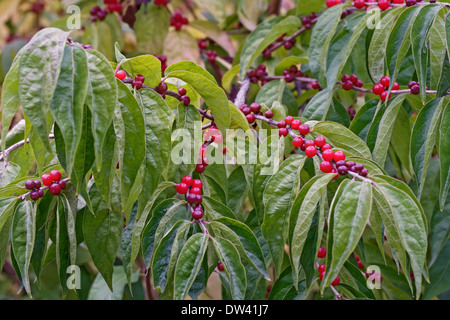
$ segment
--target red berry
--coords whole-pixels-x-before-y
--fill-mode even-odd
[[[331,284],[332,286],[336,286],[340,283],[340,279],[338,275],[333,281]]]
[[[280,128],[279,130],[279,134],[280,138],[282,136],[286,137],[288,134],[289,133],[287,128]]]
[[[168,88],[167,84],[163,82],[160,82],[157,87],[157,92],[161,94],[166,92]]]
[[[246,116],[248,123],[252,124],[253,123],[254,123],[256,119],[255,118],[254,114],[247,114]]]
[[[35,181],[33,180],[27,180],[25,184],[25,188],[29,190],[31,190],[35,188],[36,188]]]
[[[349,79],[353,84],[357,84],[355,83],[359,80],[358,79],[357,75],[353,74],[352,74]]]
[[[187,92],[187,90],[185,88],[181,87],[182,88],[178,88],[178,94],[181,96],[185,96]]]
[[[36,180],[34,181],[35,187],[36,188],[40,188],[41,186],[41,181],[40,180]]]
[[[131,86],[132,84],[132,87],[138,90],[142,88],[143,84],[141,81],[139,81],[133,80]]]
[[[319,265],[318,269],[319,273],[321,273],[325,272],[326,268],[326,265],[324,264],[320,264],[322,265]]]
[[[365,4],[365,0],[355,0],[354,2],[354,6],[358,9],[360,9],[364,8]]]
[[[283,45],[286,50],[290,50],[294,45],[294,42],[290,41],[285,41]]]
[[[320,280],[322,281],[325,275],[325,272],[321,272],[319,276]]]
[[[143,83],[144,81],[145,83],[145,78],[142,74],[138,74],[135,76],[135,80]]]
[[[305,153],[307,157],[313,157],[317,154],[317,150],[316,147],[312,146],[310,146],[305,149]]]
[[[392,96],[390,93],[388,97],[388,91],[384,91],[380,96],[380,100],[384,101],[389,100]]]
[[[364,267],[363,263],[362,262],[358,260],[357,263],[359,269],[363,269]]]
[[[322,136],[318,136],[320,137],[316,137],[314,141],[315,145],[320,148],[321,147],[325,145],[326,143],[326,139]]]
[[[291,125],[293,120],[295,119],[291,116],[287,116],[285,119],[285,122],[287,125]]]
[[[340,150],[336,151],[334,155],[334,159],[336,162],[341,160],[345,160],[346,156],[344,152]]]
[[[389,7],[389,1],[387,0],[378,0],[378,7],[382,10],[384,11],[385,10]]]
[[[345,90],[350,90],[352,89],[354,84],[353,83],[352,81],[348,80],[346,81],[342,84],[342,88]]]
[[[363,81],[358,79],[354,85],[354,86],[359,88],[363,87],[364,84]]]
[[[217,268],[220,272],[224,271],[224,267],[222,263],[222,262],[219,261],[217,267]]]
[[[53,195],[58,195],[60,194],[62,190],[61,186],[57,183],[52,183],[49,188],[49,192]]]
[[[284,120],[280,120],[277,124],[277,127],[280,128],[286,128],[286,122]]]
[[[314,81],[311,86],[313,90],[314,89],[320,89],[320,86],[318,81]]]
[[[325,248],[321,247],[320,247],[318,251],[317,257],[319,258],[323,258],[325,257],[327,252]]]
[[[60,180],[58,183],[60,186],[63,191],[66,187],[66,182],[64,180]]]
[[[304,136],[308,134],[310,131],[310,129],[308,125],[304,124],[302,124],[301,126],[300,124],[298,131],[299,129],[300,134]]]
[[[198,195],[201,195],[201,189],[197,187],[192,187],[190,191],[190,193]]]
[[[332,163],[329,161],[322,161],[320,164],[320,170],[325,173],[330,173],[332,171],[333,167]]]
[[[326,149],[326,150],[322,152],[322,158],[326,161],[332,161],[334,158],[334,152],[330,149]]]
[[[125,79],[127,75],[125,71],[123,70],[118,70],[116,73],[116,78],[120,80],[124,80]]]
[[[399,90],[400,87],[398,83],[396,82],[395,81],[392,87],[392,90]]]
[[[192,218],[195,220],[200,220],[203,216],[203,211],[200,207],[200,209],[196,208],[192,213]]]
[[[183,177],[181,182],[186,184],[187,186],[191,186],[193,181],[193,178],[191,176],[187,175]]]
[[[186,194],[189,189],[189,186],[185,183],[182,182],[176,185],[176,189],[177,193],[182,194]]]
[[[39,191],[31,191],[30,194],[30,198],[35,201],[39,199],[40,197]]]
[[[295,77],[291,74],[289,73],[285,75],[284,78],[286,82],[290,83],[294,81],[295,79]]]
[[[50,175],[53,181],[59,181],[61,178],[61,173],[57,170],[52,170],[50,173]]]
[[[321,150],[324,152],[325,150],[332,149],[331,145],[330,145],[326,143],[326,144],[322,146]]]
[[[314,147],[315,145],[313,140],[306,139],[305,142],[305,148],[310,147],[310,146]]]
[[[388,88],[390,84],[390,77],[386,76],[385,76],[381,78],[380,83],[383,87]]]
[[[420,93],[420,86],[418,85],[413,85],[411,88],[411,93],[416,95]]]
[[[301,147],[303,143],[303,139],[300,137],[298,136],[294,138],[293,141],[293,146],[297,148]]]
[[[267,110],[264,114],[265,117],[269,119],[273,118],[274,115],[272,111],[271,110]]]
[[[198,179],[194,179],[192,182],[192,184],[191,184],[193,188],[200,188],[200,190],[203,186],[202,181]]]
[[[187,96],[183,96],[182,95],[181,100],[184,104],[186,106],[188,106],[190,103],[190,98]]]
[[[259,104],[255,102],[251,104],[250,107],[251,112],[256,113],[260,112],[261,108],[260,104]]]
[[[295,130],[298,130],[301,124],[302,124],[300,120],[296,119],[294,119],[291,124],[291,128]]]
[[[344,83],[350,80],[350,76],[346,74],[345,74],[341,77],[341,81]]]
[[[384,86],[382,84],[378,83],[374,85],[372,90],[374,94],[379,95],[381,95],[384,90]]]

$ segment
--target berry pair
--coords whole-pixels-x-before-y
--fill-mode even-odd
[[[263,82],[260,84],[264,85],[267,81],[262,79],[269,74],[267,73],[266,69],[266,67],[264,64],[260,64],[256,69],[250,69],[248,74],[251,82],[254,83],[259,83],[257,82],[261,80]]]
[[[249,124],[253,124],[255,121],[256,120],[255,115],[262,115],[261,108],[260,104],[254,102],[249,106],[246,104],[239,106],[239,108],[244,115],[245,115],[247,120]],[[272,115],[273,117],[273,112]]]
[[[160,59],[161,65],[161,73],[164,73],[167,67],[167,57],[163,55],[155,55],[155,56],[159,61]]]
[[[175,27],[175,28],[178,32],[182,27],[183,25],[187,25],[189,22],[187,18],[183,16],[181,12],[177,11],[172,15],[172,16],[170,20],[170,25]]]
[[[198,173],[202,173],[204,172],[206,167],[208,164],[208,158],[204,155],[206,155],[207,147],[204,145],[202,145],[200,149],[199,160],[196,166],[195,171]]]
[[[350,90],[354,88],[352,87],[356,87],[360,88],[363,86],[363,82],[360,80],[358,78],[355,74],[350,75],[344,74],[341,79],[342,84],[342,88],[345,90]]]
[[[339,175],[347,175],[349,171],[350,172],[353,172],[358,174],[364,177],[368,175],[368,170],[366,167],[365,169],[363,164],[356,163],[353,161],[349,161],[345,162],[345,157],[344,159],[336,161],[336,163],[335,164]]]
[[[303,17],[301,21],[302,21],[302,23],[306,30],[307,29],[311,29],[312,27],[312,20],[313,20],[317,18],[317,16],[314,12],[307,16]]]
[[[283,71],[284,80],[289,83],[293,82],[294,81],[296,77],[303,77],[305,76],[302,71],[301,71],[294,65],[293,64],[290,68]]]
[[[412,94],[416,95],[420,93],[420,86],[419,82],[413,81],[412,81],[408,84],[409,90],[410,88],[411,94]]]
[[[188,106],[190,103],[190,99],[187,95],[186,97],[187,91],[185,88],[181,87],[179,88],[178,89],[178,94],[180,95],[180,99],[179,100],[184,103],[185,106]]]
[[[145,80],[145,77],[143,75],[139,74],[138,75],[137,74],[132,82],[131,86],[137,90],[141,89]]]

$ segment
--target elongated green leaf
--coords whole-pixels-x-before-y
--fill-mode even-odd
[[[208,78],[204,76],[189,70],[176,70],[167,74],[166,77],[172,77],[180,79],[187,83],[200,95],[211,110],[212,115],[214,116],[215,122],[219,129],[224,132],[230,126],[231,119],[228,99],[224,91]]]
[[[244,266],[242,265],[240,256],[238,251],[234,245],[228,240],[220,237],[214,237],[213,242],[214,246],[219,259],[222,263],[224,267],[224,272],[228,281],[229,287],[233,300],[240,300],[244,299],[245,294],[247,287],[247,282],[245,270]]]
[[[435,19],[429,34],[430,46],[430,88],[438,88],[441,81],[442,74],[444,70],[444,66],[447,50],[446,43],[446,32],[444,19],[438,15]]]
[[[307,239],[308,234],[316,209],[318,203],[329,182],[331,181],[334,175],[332,174],[326,174],[324,175],[318,175],[307,182],[302,188],[296,197],[290,212],[289,237],[290,249],[294,282],[295,285],[299,281],[298,276],[300,269],[300,260],[303,249]]]
[[[437,98],[432,100],[423,107],[417,118],[412,130],[411,143],[411,158],[417,183],[419,187],[418,196],[420,198],[433,149],[435,144],[444,101],[444,98]]]
[[[381,120],[378,128],[377,141],[372,153],[373,155],[373,160],[383,168],[385,162],[394,127],[395,122],[399,111],[402,106],[403,100],[405,99],[405,95],[398,95],[390,102],[386,109]]]
[[[387,11],[383,17],[378,23],[384,27],[379,28],[375,28],[370,43],[368,51],[368,66],[370,74],[375,83],[379,82],[381,78],[385,75],[384,66],[385,68],[385,59],[386,51],[388,44],[389,36],[392,30],[399,15],[403,12],[404,8],[398,7]]]
[[[167,67],[164,72],[167,77],[171,72],[178,71],[188,71],[190,72],[199,74],[216,84],[217,84],[217,82],[213,75],[212,75],[206,70],[197,64],[191,61],[179,61],[181,62],[174,63]]]
[[[88,212],[83,218],[83,228],[84,240],[95,265],[112,291],[113,288],[112,283],[113,271],[113,267],[117,251],[120,245],[123,225],[123,216],[117,212],[109,211],[108,204],[102,197],[97,188],[91,188],[89,195],[93,210],[95,215]]]
[[[61,65],[61,70],[51,105],[51,110],[54,118],[59,127],[62,128],[61,133],[64,139],[66,150],[66,165],[65,169],[68,175],[71,176],[74,163],[75,156],[83,131],[83,117],[84,105],[87,94],[88,86],[88,65],[85,50],[78,46],[66,46],[64,50],[64,54]]]
[[[421,213],[421,211],[416,202],[408,194],[401,190],[390,184],[379,183],[379,185],[391,208],[396,227],[401,240],[405,249],[408,254],[415,280],[416,294],[417,300],[420,296],[422,281],[422,270],[424,269],[427,246],[427,237],[425,225]]]
[[[420,91],[422,102],[425,102],[426,90],[427,76],[427,58],[425,46],[427,45],[430,30],[438,12],[442,7],[437,4],[429,4],[431,5],[424,6],[415,20],[412,26],[411,33],[411,45],[416,72],[418,76],[419,82],[421,84]]]
[[[156,87],[161,81],[161,63],[159,59],[152,55],[141,55],[136,57],[128,59],[122,64],[122,68],[133,78],[139,74],[144,75],[145,79],[144,83],[152,87]]]
[[[328,87],[315,95],[309,102],[305,108],[304,113],[301,115],[309,120],[318,120],[318,121],[326,119],[330,105],[331,104],[334,91],[333,87]]]
[[[133,232],[137,223],[136,218],[137,220],[137,209],[138,207],[136,203],[135,203],[129,215],[126,225],[123,229],[122,233],[122,237],[120,247],[120,253],[122,257],[123,266],[128,282],[130,289],[131,289],[132,276],[133,272],[133,267],[135,260],[137,256],[133,256]]]
[[[20,57],[19,64],[19,95],[21,104],[25,114],[32,124],[43,143],[46,148],[51,151],[50,145],[48,140],[49,128],[47,116],[50,110],[50,106],[53,95],[55,91],[60,72],[60,68],[67,37],[69,33],[55,28],[45,28],[34,35],[27,45],[22,48],[16,57]]]
[[[305,280],[302,280],[298,283],[293,283],[294,280],[292,276],[292,269],[288,266],[283,272],[274,284],[271,290],[269,295],[268,300],[295,300],[299,299],[302,300],[307,298],[310,290],[306,290]]]
[[[288,214],[295,195],[298,190],[299,178],[300,171],[305,163],[306,158],[299,156],[292,156],[285,160],[277,173],[273,175],[267,183],[264,190],[263,201],[265,207],[264,218],[261,228],[262,233],[268,242],[270,250],[278,276],[281,272],[281,268],[284,254],[284,247],[287,239],[288,231]]]
[[[106,133],[112,122],[117,101],[118,96],[117,91],[117,85],[113,69],[105,57],[98,52],[93,50],[86,50],[88,60],[89,82],[87,101],[88,106],[91,112],[92,118],[92,131],[94,139],[94,146],[96,163],[98,168],[101,169],[102,155],[102,148]]]
[[[370,183],[364,182],[355,182],[347,183],[335,205],[331,213],[333,216],[332,233],[332,248],[328,248],[330,253],[327,260],[327,272],[322,283],[322,289],[329,285],[338,275],[345,262],[357,246],[368,221],[370,215],[372,199],[372,187]]]
[[[3,267],[3,265],[6,254],[7,247],[9,246],[10,230],[12,225],[14,214],[17,204],[20,200],[14,197],[6,197],[0,200],[0,267]]]
[[[263,253],[261,248],[255,235],[250,228],[246,225],[236,220],[231,219],[226,217],[221,218],[214,220],[223,224],[233,231],[238,236],[241,243],[246,254],[255,268],[264,276],[266,280],[271,280],[267,272]]]
[[[263,51],[267,47],[272,43],[280,36],[284,34],[290,34],[297,30],[301,26],[301,22],[299,18],[295,16],[289,16],[284,18],[277,17],[264,23],[258,25],[258,26],[247,39],[242,49],[240,59],[240,78],[244,79],[246,73],[251,65]]]
[[[449,135],[450,125],[450,108],[448,103],[443,111],[442,116],[440,127],[439,151],[440,167],[441,167],[440,174],[440,207],[442,212],[449,191],[450,185],[450,152],[449,154],[450,146],[450,139]]]
[[[28,201],[19,203],[15,212],[12,226],[11,241],[14,254],[20,273],[23,285],[28,295],[31,297],[31,285],[29,277],[29,269],[34,245],[36,228],[35,222],[36,214],[36,208],[35,204]]]
[[[315,124],[311,129],[316,132],[324,136],[333,146],[350,154],[354,156],[366,158],[370,158],[371,157],[369,148],[367,146],[361,139],[348,129],[342,125],[334,122],[324,121]]]
[[[233,219],[236,219],[236,217],[232,210],[222,203],[218,201],[211,197],[206,196],[202,196],[203,200],[202,204],[204,208],[206,214],[209,219],[217,219],[221,217],[225,217]]]
[[[174,300],[181,300],[185,298],[189,291],[200,269],[203,258],[206,252],[208,240],[208,235],[206,234],[197,233],[189,238],[181,251],[176,264],[174,278]]]
[[[2,106],[2,117],[1,121],[2,125],[1,144],[1,150],[3,151],[6,147],[6,137],[8,133],[11,122],[18,109],[20,105],[20,100],[16,98],[19,96],[19,62],[14,63],[5,77],[3,82],[1,98]]]

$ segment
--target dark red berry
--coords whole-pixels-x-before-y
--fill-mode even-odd
[[[192,218],[195,220],[200,220],[203,216],[203,209],[202,211],[201,207],[197,207],[192,213]]]
[[[37,191],[31,191],[30,194],[30,198],[35,201],[39,199],[40,198],[39,191],[35,190]]]
[[[321,247],[320,247],[318,251],[317,257],[319,258],[323,258],[325,257],[327,252],[325,248]]]
[[[326,265],[324,264],[320,264],[322,265],[319,265],[318,269],[319,273],[321,273],[325,272],[326,268]]]
[[[49,192],[53,195],[58,195],[60,194],[62,190],[61,186],[57,183],[52,183],[54,184],[51,184],[49,188]]]
[[[340,279],[338,275],[333,281],[331,284],[332,286],[336,286],[340,283]]]
[[[286,124],[285,120],[281,120],[277,123],[277,127],[280,128],[285,128],[287,124]]]
[[[299,129],[300,134],[304,136],[308,134],[310,131],[310,127],[308,125],[304,124],[302,124],[301,126],[300,124],[298,131]]]
[[[190,100],[189,96],[183,96],[182,95],[181,100],[184,104],[186,106],[188,106],[190,104]]]
[[[322,161],[320,164],[320,170],[325,173],[330,173],[332,171],[333,167],[332,163],[329,161]]]
[[[259,104],[255,102],[251,104],[250,107],[251,112],[256,113],[258,113],[261,109],[261,108],[260,104]]]
[[[33,180],[27,180],[25,184],[25,188],[29,190],[31,190],[35,188],[36,188],[35,183],[35,181]]]
[[[280,138],[282,136],[286,137],[288,134],[289,133],[287,128],[282,127],[282,128],[279,129],[279,134]]]
[[[177,193],[182,194],[186,194],[189,189],[189,186],[185,183],[182,182],[176,185],[176,189]]]
[[[197,164],[195,170],[197,173],[203,173],[205,170],[205,166],[201,164]]]
[[[222,262],[219,261],[217,265],[218,272],[219,271],[221,272],[224,271],[224,267],[222,263]]]
[[[168,88],[167,84],[164,82],[160,82],[157,87],[157,92],[161,94],[166,92]]]
[[[51,185],[53,181],[51,176],[49,175],[51,174],[44,174],[43,176],[42,174],[42,179],[43,183],[45,186],[49,186]]]
[[[66,181],[62,180],[61,179],[58,183],[60,186],[63,191],[66,187],[67,186]]]
[[[143,83],[144,81],[145,83],[145,78],[142,74],[138,74],[135,76],[135,80]]]
[[[247,120],[249,124],[250,124],[254,123],[256,119],[254,115],[255,114],[250,114],[252,113],[248,114],[247,113],[246,118]]]
[[[338,174],[341,175],[346,175],[348,174],[348,170],[347,166],[339,166],[337,169]]]
[[[181,96],[185,96],[187,92],[187,90],[185,88],[181,87],[182,88],[178,88],[178,94]]]
[[[267,110],[266,112],[265,110],[264,116],[269,119],[273,118],[274,115],[272,111],[271,110]]]

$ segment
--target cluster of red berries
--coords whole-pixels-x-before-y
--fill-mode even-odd
[[[293,82],[294,81],[296,77],[303,77],[305,76],[301,70],[300,71],[296,65],[293,65],[288,69],[283,70],[283,72],[284,80],[289,83]]]
[[[164,73],[167,67],[167,57],[163,55],[155,55],[155,56],[159,61],[160,59],[161,65],[161,73]]]
[[[32,191],[30,193],[30,198],[35,201],[44,196],[44,190],[39,188],[41,188],[41,181],[37,180],[27,180],[25,184],[25,188]]]
[[[325,276],[326,266],[325,264],[322,264],[318,266],[319,276],[320,280],[323,280],[324,276]],[[318,253],[318,258],[325,258],[327,252],[325,248],[321,247],[320,246]],[[340,279],[338,275],[333,281],[330,285],[335,286],[339,285],[340,281]]]
[[[342,84],[342,88],[345,90],[350,90],[354,88],[352,87],[356,87],[360,88],[364,85],[363,84],[362,80],[359,80],[357,76],[354,74],[350,75],[344,74],[341,79]]]
[[[216,60],[217,56],[217,51],[213,50],[206,50],[208,47],[210,43],[207,39],[200,39],[196,41],[199,48],[200,54],[205,54],[208,61],[212,63],[213,62]]]
[[[121,12],[123,8],[121,2],[120,4],[118,0],[104,0],[104,4],[107,5],[107,9],[110,13],[115,12],[121,13],[119,12]]]
[[[107,6],[106,9],[102,9],[99,5],[94,7],[90,10],[91,20],[93,22],[100,20],[101,21],[105,19],[107,14],[110,13],[116,12],[120,13],[123,9],[122,4],[117,1],[119,0],[105,0],[104,3]]]
[[[390,93],[388,97],[388,91],[387,91],[390,85],[390,78],[389,76],[386,76],[382,77],[379,83],[374,84],[373,89],[372,87],[372,92],[377,95],[380,95],[380,100],[385,101],[391,98],[391,94]],[[392,86],[392,90],[399,90],[399,85],[396,81]]]
[[[214,120],[211,125],[208,129],[208,130],[203,132],[204,137],[204,141],[206,142],[210,140],[215,143],[220,144],[222,141],[223,143],[223,136],[217,126],[216,126]],[[206,147],[203,147],[200,151],[204,154],[202,155],[203,157],[206,153]]]
[[[167,84],[163,81],[159,83],[156,88],[156,93],[157,91],[164,100],[165,98],[165,93],[167,92],[168,88]]]
[[[207,151],[207,147],[204,145],[202,145],[200,149],[199,155],[199,159],[196,166],[195,171],[198,173],[202,173],[206,170],[205,169],[209,162],[208,158],[205,156]]]
[[[137,75],[136,75],[132,82],[131,86],[137,90],[141,89],[145,80],[145,77],[143,75],[139,74]]]
[[[178,32],[182,27],[183,25],[187,25],[189,22],[187,18],[183,16],[181,12],[177,11],[171,16],[170,23],[170,25],[175,27],[175,28]]]
[[[154,5],[158,6],[162,6],[166,7],[168,5],[169,1],[170,0],[154,0]]]
[[[187,90],[185,88],[181,87],[179,88],[178,89],[178,94],[180,95],[180,99],[179,100],[184,103],[185,106],[188,106],[190,104],[190,100],[189,96],[185,95],[187,94]]]
[[[308,16],[306,16],[301,19],[302,23],[305,28],[306,29],[310,29],[312,28],[313,20],[317,19],[317,14],[313,12]]]
[[[326,0],[326,6],[329,8],[334,7],[332,6],[338,5],[342,3],[341,0]]]
[[[262,115],[260,103],[252,102],[249,107],[246,103],[238,107],[245,116],[249,124],[253,124],[256,120],[255,115]],[[273,111],[269,110],[265,112],[269,115],[269,118],[273,117]]]
[[[420,93],[420,86],[419,82],[413,81],[411,81],[408,85],[409,88],[411,92],[411,94],[415,94],[416,95]]]
[[[203,216],[203,210],[201,205],[202,201],[201,192],[202,194],[202,187],[203,185],[200,179],[194,179],[188,175],[183,177],[181,182],[176,185],[176,191],[180,194],[186,194],[186,200],[191,206],[191,212],[193,220],[200,220]]]
[[[57,170],[53,170],[49,173],[51,174],[46,174],[42,175],[42,182],[44,185],[49,187],[49,192],[53,195],[58,195],[60,194],[62,190],[66,188],[66,182],[65,180],[61,180],[61,172]]]
[[[257,82],[261,80],[261,84],[264,85],[268,81],[261,79],[268,75],[267,71],[266,70],[266,66],[263,64],[259,64],[256,69],[250,69],[248,73],[250,80],[253,83],[259,83]]]

